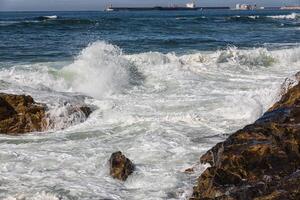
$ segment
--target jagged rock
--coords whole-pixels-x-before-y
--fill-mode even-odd
[[[51,117],[47,111],[47,106],[44,104],[36,103],[31,96],[0,93],[0,134],[4,134],[15,135],[27,133],[32,132],[39,132],[48,130],[56,127],[56,121],[51,119]],[[72,122],[67,123],[71,125],[73,120],[75,124],[76,123],[83,122],[92,112],[91,108],[85,105],[72,105],[68,107],[66,114],[63,117]],[[60,127],[61,130],[66,127]]]
[[[283,97],[259,119],[253,124],[249,125],[233,134],[225,141],[218,144],[200,158],[201,163],[208,163],[212,166],[207,168],[202,175],[198,178],[198,182],[194,189],[193,197],[191,199],[198,200],[211,199],[234,200],[250,200],[254,199],[259,200],[300,199],[300,160],[300,83],[295,86],[291,87]]]
[[[114,178],[124,181],[128,178],[129,175],[133,173],[134,169],[134,164],[119,151],[112,154],[109,160],[110,168],[110,175]]]
[[[17,95],[0,93],[0,133],[15,135],[16,134],[32,132],[39,131],[43,131],[46,123],[45,118],[45,113],[46,107],[45,105],[36,103],[30,96],[22,95]]]

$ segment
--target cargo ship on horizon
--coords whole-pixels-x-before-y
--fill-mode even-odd
[[[198,10],[217,9],[225,9],[227,10],[231,8],[229,7],[197,7],[195,1],[192,1],[194,2],[188,3],[184,6],[179,6],[175,5],[167,7],[160,6],[148,7],[113,7],[112,5],[106,6],[108,7],[104,10],[109,12],[116,11],[193,11]]]

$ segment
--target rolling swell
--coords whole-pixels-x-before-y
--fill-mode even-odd
[[[71,19],[59,17],[55,18],[49,18],[50,16],[49,17],[41,16],[42,17],[30,18],[18,21],[0,21],[0,26],[7,26],[7,28],[20,27],[26,27],[43,26],[47,27],[48,26],[55,26],[72,25],[76,26],[77,25],[93,25],[98,23],[100,21],[95,20],[85,19]]]
[[[109,23],[121,23],[124,19],[117,17],[108,17],[92,19],[80,18],[73,18],[65,17],[57,15],[51,15],[47,16],[41,16],[21,19],[16,21],[12,20],[0,21],[0,26],[10,26],[8,27],[17,26],[33,26],[37,25],[42,26],[49,26],[57,25],[55,26],[66,25],[94,25],[104,23],[104,22]],[[281,15],[244,15],[222,16],[198,16],[180,15],[173,17],[166,17],[165,20],[172,20],[172,19],[181,21],[200,22],[222,21],[227,22],[271,22],[275,23],[279,20],[296,20],[300,18],[298,13],[291,13],[293,14]],[[140,20],[144,21],[145,20],[150,21],[146,18],[136,18],[135,20],[139,21]],[[151,21],[156,21],[161,20],[160,18],[152,18]]]

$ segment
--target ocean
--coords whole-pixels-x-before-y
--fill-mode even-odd
[[[217,143],[226,139],[229,134],[256,120],[280,97],[282,82],[300,69],[300,13],[293,11],[212,11],[136,12],[0,12],[0,92],[31,95],[37,102],[45,103],[49,108],[48,113],[55,126],[47,132],[14,136],[0,135],[0,199],[11,200],[31,199],[36,200],[100,200],[129,200],[188,199],[199,175],[206,167],[199,163],[199,157]],[[120,150],[136,164],[136,170],[125,183],[109,177],[108,160],[112,152]],[[84,123],[81,116],[68,116],[66,107],[68,103],[85,103],[95,110]],[[194,166],[195,172],[190,174],[183,171]]]

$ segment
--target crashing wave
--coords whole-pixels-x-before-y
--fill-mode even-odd
[[[180,56],[173,53],[164,54],[156,52],[152,52],[132,55],[126,56],[129,60],[140,66],[145,65],[160,65],[170,63],[176,63],[182,65],[192,65],[198,63],[209,65],[213,65],[225,63],[231,65],[245,66],[254,67],[261,67],[259,66],[268,67],[277,63],[292,63],[297,62],[300,60],[298,56],[300,52],[300,48],[285,49],[272,51],[265,48],[256,48],[244,50],[236,47],[229,47],[225,50],[221,50],[214,52],[201,52],[192,54],[188,54]]]
[[[129,68],[131,67],[131,63],[123,57],[121,49],[116,46],[102,42],[95,42],[84,49],[76,59],[71,65],[66,66],[60,70],[59,74],[65,78],[68,88],[72,91],[79,92],[95,97],[101,97],[106,94],[114,93],[129,85]]]
[[[143,69],[149,68],[149,66],[160,66],[170,64],[174,65],[173,70],[177,66],[182,69],[188,69],[192,66],[199,69],[203,66],[209,66],[214,67],[221,65],[231,71],[232,66],[248,69],[263,67],[269,67],[273,65],[288,65],[300,61],[299,55],[300,51],[300,47],[276,50],[269,50],[265,48],[241,49],[234,47],[230,47],[224,50],[220,50],[213,52],[199,52],[191,54],[179,55],[172,53],[165,54],[157,52],[151,52],[128,55],[124,55],[119,47],[103,42],[99,41],[89,45],[75,58],[74,62],[59,69],[52,68],[46,64],[41,64],[17,66],[9,69],[2,69],[0,75],[1,80],[12,84],[16,87],[25,87],[35,88],[40,91],[47,90],[53,90],[61,92],[75,92],[98,98],[115,93],[123,92],[123,90],[134,85],[138,85],[142,83],[143,79],[148,74],[142,74]]]

